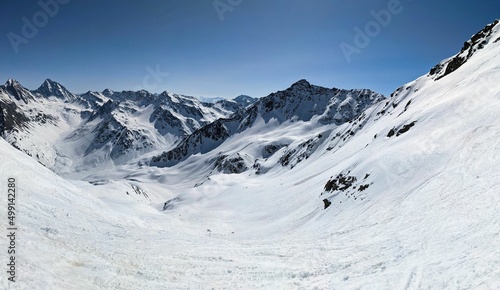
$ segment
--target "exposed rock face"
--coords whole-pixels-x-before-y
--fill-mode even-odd
[[[233,156],[222,155],[216,160],[215,165],[215,169],[221,172],[230,174],[231,173],[236,173],[238,174],[248,170],[249,169],[245,161],[240,155],[241,154],[237,154]]]
[[[275,154],[276,152],[285,147],[289,145],[287,144],[270,144],[264,146],[262,156],[263,154],[263,158],[267,158]]]
[[[292,148],[285,151],[283,156],[279,159],[279,163],[283,166],[288,166],[291,168],[295,167],[299,163],[305,159],[309,158],[309,157],[316,149],[323,139],[323,135],[319,135],[301,144],[295,148]]]
[[[345,202],[345,200],[363,200],[365,196],[363,192],[369,188],[372,183],[369,182],[370,174],[366,174],[363,178],[352,175],[351,176],[349,171],[346,173],[341,173],[334,177],[332,176],[329,181],[325,184],[324,189],[320,196],[327,196],[327,198],[323,200],[325,209],[330,206],[333,201],[340,200],[339,202],[342,203],[342,198]],[[341,196],[344,195],[345,197]]]
[[[35,98],[31,92],[20,84],[20,83],[13,79],[9,79],[5,84],[4,86],[1,86],[3,92],[13,97],[14,100],[24,102],[22,103],[28,104],[28,102],[35,100]]]
[[[416,123],[416,121],[413,121],[413,122],[401,126],[397,128],[395,127],[390,130],[387,135],[387,137],[391,137],[395,135],[397,137],[405,133],[411,129]]]
[[[455,56],[438,64],[430,70],[429,75],[433,77],[436,81],[446,76],[455,71],[470,59],[477,51],[482,49],[488,42],[492,41],[495,43],[498,41],[495,41],[490,37],[495,27],[499,24],[500,20],[496,20],[496,21],[488,25],[483,29],[476,34],[472,36],[472,38],[465,43],[460,52]]]
[[[15,103],[4,99],[0,99],[0,136],[2,136],[7,132],[14,130],[20,130],[27,127],[27,124],[30,120],[18,107]]]
[[[49,79],[48,79],[44,81],[44,83],[36,90],[32,92],[42,97],[54,96],[65,101],[70,102],[74,101],[77,97],[77,96],[69,92],[65,87],[60,84]]]
[[[213,149],[219,145],[230,136],[230,132],[225,125],[227,119],[220,119],[197,130],[193,133],[185,138],[172,150],[164,152],[160,155],[152,158],[151,163],[154,165],[165,165],[174,164],[182,160],[195,153],[205,153]]]

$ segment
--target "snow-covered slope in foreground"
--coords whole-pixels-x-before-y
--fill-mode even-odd
[[[460,67],[438,80],[431,73],[398,89],[387,103],[375,105],[364,126],[342,146],[330,151],[322,148],[292,169],[270,171],[264,175],[215,173],[200,186],[192,187],[202,172],[190,164],[165,168],[123,166],[113,173],[96,173],[103,181],[90,183],[64,180],[0,139],[0,165],[2,193],[6,191],[5,182],[10,173],[18,179],[18,282],[12,286],[19,289],[373,289],[497,289],[500,285],[500,169],[500,84],[500,25],[496,25],[482,47],[469,57]],[[163,212],[163,201],[169,198],[172,206]],[[6,219],[0,219],[0,228],[7,229]],[[326,210],[323,206],[323,198],[332,203]],[[343,185],[356,177],[354,183],[342,190]],[[7,283],[5,274],[0,276],[2,286]],[[2,202],[6,205],[6,194],[2,194]],[[1,247],[8,248],[3,238]]]

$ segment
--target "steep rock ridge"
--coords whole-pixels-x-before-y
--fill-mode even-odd
[[[49,123],[56,124],[60,118],[49,113],[44,112],[43,107],[31,92],[15,80],[9,79],[5,85],[0,87],[0,113],[1,117],[0,124],[0,134],[4,134],[4,138],[6,135],[17,133],[24,130],[28,130],[37,124],[45,124]]]
[[[55,133],[60,125],[62,116],[55,114],[50,109],[46,110],[45,105],[43,100],[35,98],[33,94],[14,80],[9,80],[5,86],[0,87],[0,136],[6,140],[9,144],[46,165],[52,164],[54,152],[48,144],[48,139],[53,138]],[[53,131],[51,128],[57,128]]]
[[[34,91],[32,91],[33,94],[38,95],[41,97],[47,97],[54,96],[58,98],[67,102],[71,102],[75,100],[77,96],[68,91],[65,87],[58,83],[49,79],[46,79],[38,89]]]
[[[438,80],[448,75],[453,72],[459,68],[466,62],[478,51],[484,48],[490,42],[494,43],[499,40],[491,37],[494,31],[498,30],[500,25],[499,26],[500,20],[495,20],[494,22],[488,25],[483,29],[476,34],[471,37],[471,39],[465,42],[464,45],[459,53],[451,58],[444,61],[438,64],[429,71],[429,76],[433,76],[434,80]]]
[[[13,79],[9,79],[3,86],[1,86],[2,90],[13,97],[15,101],[20,101],[26,104],[31,101],[35,100],[35,98],[31,92],[20,84],[19,82]]]
[[[200,153],[206,153],[214,149],[223,143],[231,134],[229,124],[237,124],[239,119],[219,119],[197,130],[185,138],[171,150],[163,152],[161,155],[156,156],[151,159],[151,164],[161,166],[170,166],[178,163],[178,162],[186,159],[193,154]]]
[[[376,120],[385,115],[391,115],[397,112],[397,118],[404,118],[408,109],[414,105],[415,101],[415,94],[425,87],[429,80],[440,81],[446,76],[450,75],[460,69],[464,65],[483,51],[487,47],[491,47],[500,46],[500,20],[496,20],[492,23],[487,25],[480,31],[472,36],[471,39],[467,40],[459,53],[442,61],[431,69],[429,73],[413,81],[398,87],[390,96],[384,104],[378,111]],[[415,120],[407,120],[398,124],[394,127],[400,127],[413,122]],[[381,133],[385,135],[390,132]]]

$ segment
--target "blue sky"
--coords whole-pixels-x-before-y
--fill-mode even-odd
[[[72,92],[81,93],[91,90],[100,91],[106,88],[124,90],[145,88],[153,92],[170,91],[188,95],[214,97],[234,97],[244,93],[258,98],[288,87],[294,82],[304,78],[316,85],[341,88],[369,88],[388,95],[399,86],[424,74],[434,65],[443,59],[457,53],[469,37],[500,16],[500,0],[466,0],[441,1],[419,0],[265,0],[145,0],[141,1],[95,0],[42,0],[38,1],[1,1],[0,33],[4,39],[0,42],[0,82],[13,77],[30,89],[35,89],[48,77],[66,86]],[[347,58],[341,47],[342,42],[357,50]],[[359,30],[370,35],[356,45],[355,39]],[[373,11],[382,15],[378,23]],[[47,13],[39,3],[46,3]]]

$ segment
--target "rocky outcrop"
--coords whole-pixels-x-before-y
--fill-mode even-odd
[[[474,35],[473,35],[471,39],[465,42],[461,50],[458,54],[451,58],[440,63],[435,66],[430,70],[429,75],[435,79],[433,80],[438,80],[452,73],[462,66],[469,59],[479,50],[483,49],[487,43],[491,41],[496,42],[490,37],[495,27],[499,24],[500,20],[496,20],[496,21],[488,25],[483,29]]]

